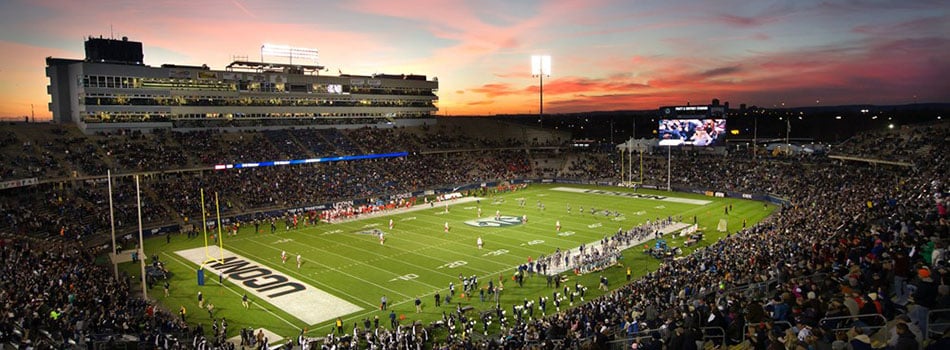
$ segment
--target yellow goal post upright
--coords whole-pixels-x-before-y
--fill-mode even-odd
[[[216,228],[217,232],[212,232],[212,235],[217,238],[218,255],[216,258],[210,248],[215,245],[215,242],[209,242],[209,236],[207,230],[207,216],[203,189],[201,189],[202,222],[203,228],[205,260],[201,266],[201,270],[206,265],[210,263],[223,263],[224,259],[223,251],[224,252],[223,238],[221,224],[220,210],[218,197],[218,193],[215,191],[216,223]]]
[[[628,187],[633,187],[643,184],[644,165],[643,160],[643,153],[648,148],[646,140],[635,139],[631,138],[631,139],[617,146],[617,148],[620,152],[621,186]],[[639,165],[638,179],[634,180],[633,164],[634,152],[638,153]],[[624,155],[626,152],[626,167],[624,163]],[[624,174],[625,167],[627,170],[625,178]]]

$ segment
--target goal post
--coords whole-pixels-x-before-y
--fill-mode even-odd
[[[620,184],[624,187],[634,187],[643,184],[644,172],[644,164],[643,160],[644,146],[639,144],[631,145],[625,143],[618,147],[620,154]],[[634,158],[638,158],[637,162],[639,169],[635,174],[634,169]]]
[[[224,260],[224,249],[221,222],[219,201],[217,192],[215,192],[216,222],[215,227],[216,231],[211,231],[211,242],[209,242],[209,234],[207,228],[208,225],[204,194],[204,190],[200,189],[200,194],[202,210],[202,219],[204,242],[205,261],[202,263],[201,268],[210,263],[222,263]],[[217,247],[217,257],[212,250],[211,247]]]

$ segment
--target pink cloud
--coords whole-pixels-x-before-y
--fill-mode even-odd
[[[566,77],[552,80],[544,85],[544,91],[545,95],[551,95],[574,94],[582,92],[587,93],[597,92],[598,93],[617,93],[622,91],[637,90],[648,88],[646,84],[634,82],[624,78],[620,79],[604,78],[606,79],[596,79],[573,77]],[[533,85],[523,90],[531,94],[535,94],[539,92],[539,86]]]
[[[714,17],[721,22],[733,25],[748,27],[759,26],[769,22],[770,20],[760,18],[756,17],[746,17],[729,14],[724,14]]]
[[[680,58],[640,60],[644,69],[634,75],[627,71],[615,71],[602,78],[562,77],[546,81],[544,87],[546,111],[553,113],[618,109],[651,109],[664,104],[681,103],[685,100],[702,101],[717,98],[735,103],[770,105],[781,101],[791,105],[810,105],[820,99],[823,104],[850,103],[857,101],[873,101],[877,103],[908,103],[914,95],[922,101],[942,101],[941,91],[950,91],[950,81],[940,78],[950,76],[950,62],[930,59],[942,52],[950,52],[950,39],[940,38],[884,40],[862,44],[863,49],[818,47],[790,52],[759,53],[743,59],[723,62],[716,66],[691,58]],[[505,97],[530,100],[538,94],[538,84],[533,84],[520,91],[510,91],[506,85]],[[488,94],[492,84],[486,84],[480,92]]]
[[[71,2],[40,0],[28,4],[44,16],[12,16],[6,24],[47,43],[35,45],[10,44],[27,36],[9,37],[1,48],[11,52],[22,50],[33,57],[0,57],[0,72],[7,78],[0,83],[1,115],[26,113],[24,106],[48,103],[42,69],[44,57],[82,58],[81,36],[109,32],[110,23],[117,35],[144,42],[147,63],[207,64],[219,70],[236,54],[257,58],[261,42],[317,47],[332,73],[370,74],[375,72],[423,74],[440,77],[440,106],[455,113],[523,113],[537,108],[538,79],[530,76],[527,56],[540,52],[553,54],[555,61],[554,76],[545,79],[545,112],[603,109],[652,109],[659,105],[712,98],[764,105],[780,99],[790,104],[841,101],[845,103],[899,101],[909,95],[917,95],[922,100],[944,101],[949,90],[950,65],[944,58],[950,47],[945,27],[950,15],[934,10],[944,4],[934,0],[906,2],[845,2],[757,4],[720,15],[724,9],[701,2],[654,5],[619,0],[560,1],[516,7],[509,3],[481,3],[462,0],[389,2],[358,0],[333,4],[288,3],[247,0],[184,3],[174,0],[139,2]],[[805,30],[829,30],[818,38],[801,35]],[[789,30],[782,22],[793,19],[799,29]],[[297,14],[313,10],[312,19]],[[62,38],[76,38],[65,45]],[[350,19],[353,25],[338,25]]]
[[[512,94],[516,91],[510,84],[504,83],[491,83],[489,84],[485,84],[479,87],[468,89],[471,91],[477,93],[483,94],[488,97],[494,97]]]

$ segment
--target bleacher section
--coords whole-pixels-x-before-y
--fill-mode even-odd
[[[336,129],[317,129],[318,133],[332,145],[337,149],[335,155],[358,155],[362,153],[358,147],[352,143],[350,141],[343,133]]]
[[[948,242],[948,129],[946,123],[855,137],[840,148],[841,153],[879,159],[909,159],[915,168],[844,162],[817,155],[790,158],[740,154],[710,157],[683,151],[672,156],[673,184],[745,193],[771,193],[784,197],[790,203],[765,221],[726,238],[690,256],[664,263],[657,271],[601,297],[552,316],[515,322],[501,335],[461,337],[453,332],[431,346],[438,348],[480,348],[605,347],[658,349],[700,340],[709,348],[831,348],[864,342],[879,348],[891,341],[918,344],[909,348],[946,344],[945,329],[950,300],[945,248]],[[497,137],[474,136],[457,123],[415,129],[297,130],[257,133],[201,133],[75,137],[74,132],[57,127],[11,128],[0,132],[0,150],[3,180],[39,176],[40,184],[0,191],[0,261],[0,344],[34,344],[38,348],[90,342],[118,335],[138,335],[142,347],[158,338],[194,334],[166,313],[152,320],[142,319],[150,305],[131,296],[126,285],[113,282],[109,269],[93,264],[96,251],[82,245],[109,228],[107,183],[100,178],[76,180],[70,169],[83,177],[108,168],[121,172],[161,170],[141,176],[146,228],[199,216],[198,187],[220,192],[225,213],[257,214],[261,211],[488,180],[530,177],[557,171],[559,176],[588,181],[619,181],[619,155],[608,148],[577,150],[556,141],[526,152],[523,142],[507,136],[499,126]],[[210,164],[269,160],[324,155],[359,154],[399,150],[410,152],[408,157],[368,161],[250,169],[224,172],[207,169]],[[117,176],[113,184],[118,232],[132,232],[136,224],[135,184],[131,176]],[[666,154],[644,157],[644,185],[664,186],[668,180]]]

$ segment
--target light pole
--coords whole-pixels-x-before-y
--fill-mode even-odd
[[[289,64],[293,64],[293,58],[300,58],[311,61],[315,63],[318,61],[318,50],[313,48],[305,48],[282,45],[266,44],[266,43],[261,46],[261,62],[263,63],[265,55],[270,56],[285,57],[289,59]]]
[[[147,256],[144,247],[142,219],[142,209],[140,191],[139,176],[135,174],[136,192],[136,196],[138,211],[139,244],[138,248],[139,262],[141,269],[141,278],[143,297],[147,299],[147,285],[146,276],[145,259]]]
[[[668,147],[668,166],[667,187],[667,191],[671,191],[671,151],[672,145],[667,145]]]
[[[786,116],[786,138],[785,138],[787,150],[788,151],[790,152],[790,143],[789,138],[790,134],[791,124],[790,125],[791,118],[790,116]]]
[[[620,182],[622,187],[625,183],[624,178],[624,155],[625,149],[627,146],[625,143],[620,149],[620,169],[621,180]]]
[[[752,130],[752,159],[754,159],[757,155],[759,144],[759,118],[755,116],[755,112],[752,115],[752,121],[753,125]]]
[[[115,232],[115,226],[114,211],[112,190],[111,169],[107,169],[108,192],[109,198],[110,216],[111,230],[112,242],[113,254],[114,276],[117,282],[119,278],[117,262],[116,258],[118,254],[116,243]]]
[[[537,76],[539,79],[539,126],[543,127],[543,79],[544,75],[551,76],[551,56],[547,55],[533,55],[531,58],[532,77]]]

